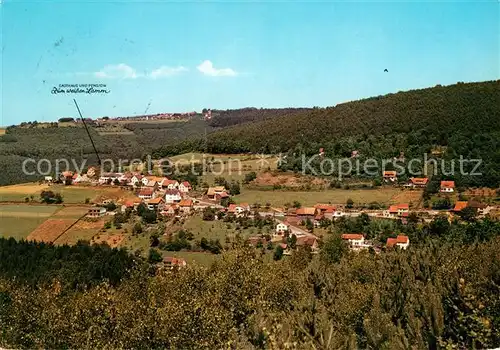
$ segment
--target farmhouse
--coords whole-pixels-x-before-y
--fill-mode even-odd
[[[241,215],[245,213],[246,212],[250,212],[250,206],[247,204],[249,203],[243,203],[239,204],[230,204],[228,208],[228,212],[231,213],[233,213],[237,215]]]
[[[303,220],[307,220],[308,218],[311,220],[313,220],[315,216],[316,212],[316,209],[313,207],[307,207],[303,208],[298,208],[296,211],[296,215],[299,219]]]
[[[130,180],[130,184],[135,187],[139,185],[140,183],[142,186],[142,182],[143,176],[139,174],[135,174],[137,175],[133,175]]]
[[[217,195],[218,196],[220,197],[223,194],[227,194],[224,186],[217,186],[215,187],[209,187],[207,191],[207,194],[208,198],[213,200],[217,199]]]
[[[124,203],[121,207],[121,212],[126,212],[127,209],[134,209],[134,201],[128,201]]]
[[[368,247],[365,243],[364,235],[363,234],[349,233],[347,234],[342,234],[342,239],[347,241],[349,245],[352,250],[358,250],[363,249]]]
[[[454,191],[455,186],[455,182],[453,181],[441,181],[440,186],[440,192],[447,193],[453,193]]]
[[[301,237],[297,237],[296,245],[297,247],[302,246],[306,246],[310,247],[313,253],[318,251],[319,249],[318,243],[316,237],[312,236],[299,236]]]
[[[193,200],[189,199],[182,199],[178,204],[180,211],[184,214],[190,214],[193,209]]]
[[[387,240],[386,247],[390,248],[394,247],[398,247],[402,249],[407,249],[407,248],[409,245],[409,239],[407,236],[403,235],[398,235],[397,238],[388,238]]]
[[[160,214],[164,216],[173,216],[178,214],[179,209],[178,205],[174,204],[170,204],[172,205],[166,205],[163,209]]]
[[[278,223],[276,226],[276,234],[282,234],[286,233],[290,231],[290,225],[289,225],[285,223]]]
[[[102,173],[98,180],[99,184],[113,184],[115,180],[118,180],[124,175],[120,173]]]
[[[106,213],[106,209],[103,207],[92,207],[88,209],[88,211],[87,216],[93,218],[98,218],[104,216]]]
[[[396,182],[397,180],[397,172],[395,171],[384,171],[383,174],[383,178],[385,182]]]
[[[165,193],[165,202],[168,203],[175,203],[180,202],[182,198],[181,195],[180,191],[176,190],[177,189],[173,189],[171,190],[167,190]]]
[[[165,178],[162,183],[162,188],[167,188],[165,189],[171,190],[178,189],[179,185],[178,181],[174,180],[172,180]]]
[[[189,182],[185,181],[181,183],[180,183],[178,187],[179,191],[184,192],[182,193],[187,193],[192,190],[192,188]]]
[[[323,216],[321,217],[329,218],[331,219],[334,215],[336,211],[336,207],[334,205],[328,204],[317,204],[313,207],[316,209],[317,214]]]
[[[426,186],[428,182],[428,178],[427,177],[419,178],[412,177],[409,182],[408,185],[409,187],[418,188],[422,188]]]
[[[165,202],[162,197],[156,197],[158,198],[149,199],[147,202],[148,209],[151,210],[157,211],[162,209]]]
[[[389,207],[389,209],[384,211],[383,215],[387,218],[405,217],[408,216],[409,210],[409,205],[407,204],[396,204],[398,205],[393,205]]]

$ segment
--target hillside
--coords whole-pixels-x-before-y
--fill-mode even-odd
[[[251,122],[215,131],[209,134],[207,140],[190,140],[158,149],[154,154],[158,156],[197,150],[213,153],[246,152],[273,153],[298,151],[309,155],[316,154],[320,148],[324,148],[327,155],[335,157],[349,157],[354,149],[365,157],[388,158],[397,156],[403,151],[407,157],[419,157],[439,146],[446,146],[446,153],[442,156],[449,159],[460,156],[483,159],[482,169],[487,176],[466,180],[468,185],[485,185],[496,187],[500,182],[500,159],[499,146],[500,132],[500,80],[476,83],[460,83],[445,87],[441,86],[392,94],[341,104],[334,107],[317,108],[307,111],[280,116],[257,122]]]
[[[252,122],[256,122],[284,116],[289,117],[313,110],[310,108],[282,108],[278,109],[276,108],[272,109],[266,108],[240,108],[242,109],[222,110],[212,110],[211,113],[212,117],[209,122],[209,125],[216,128],[232,126]]]
[[[282,151],[295,147],[299,143],[306,144],[331,142],[332,138],[361,135],[381,135],[391,133],[408,133],[422,130],[430,134],[446,138],[459,131],[471,134],[490,130],[500,130],[500,81],[452,85],[446,87],[438,86],[431,88],[397,93],[346,103],[323,109],[318,108],[302,113],[281,116],[259,122],[242,125],[209,134],[209,140],[213,145],[209,152],[216,152],[218,147],[223,147],[226,142],[233,142],[244,151],[260,152],[262,148],[274,146]]]
[[[39,180],[40,176],[22,174],[22,162],[28,158],[41,159],[48,159],[54,165],[56,159],[74,159],[79,165],[83,158],[87,160],[86,166],[97,164],[97,159],[88,136],[83,126],[72,126],[58,127],[56,123],[51,127],[9,127],[6,134],[0,137],[0,165],[4,171],[0,174],[0,185],[4,185],[26,181]],[[119,159],[130,160],[137,158],[143,158],[155,148],[177,142],[189,137],[200,137],[212,129],[204,120],[198,118],[187,121],[157,122],[141,122],[110,124],[103,127],[89,126],[89,131],[95,144],[101,159],[111,159],[115,162]],[[42,169],[46,169],[46,163]]]

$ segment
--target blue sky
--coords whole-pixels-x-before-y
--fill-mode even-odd
[[[479,2],[211,2],[121,2],[47,1],[29,2],[4,0],[0,7],[2,18],[2,107],[0,125],[8,125],[30,120],[49,121],[65,116],[77,116],[72,98],[76,98],[85,116],[95,117],[143,114],[148,106],[148,113],[177,112],[215,108],[310,106],[325,106],[376,95],[461,81],[480,81],[500,79],[500,5],[497,1]],[[60,84],[79,84],[104,82],[111,92],[106,95],[52,95],[51,88]]]

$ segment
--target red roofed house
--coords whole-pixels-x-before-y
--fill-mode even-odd
[[[230,204],[228,208],[228,212],[238,215],[241,215],[245,213],[246,212],[250,212],[250,206],[247,204],[249,203],[243,203],[239,204]]]
[[[350,246],[351,249],[355,250],[363,248],[365,245],[364,235],[363,234],[349,233],[347,234],[342,234],[342,239],[347,241]]]
[[[319,248],[318,243],[316,237],[312,236],[300,236],[298,237],[297,238],[296,245],[297,247],[302,246],[308,246],[311,248],[312,252],[317,252]]]
[[[395,171],[384,171],[383,174],[384,181],[389,182],[393,182],[397,181],[397,172]]]
[[[208,198],[213,200],[217,199],[217,195],[219,195],[219,196],[227,192],[224,186],[217,186],[215,187],[211,187],[207,190],[207,194]]]
[[[180,183],[178,188],[180,192],[187,193],[192,190],[192,188],[189,182],[185,181],[181,183]]]
[[[139,198],[144,199],[150,199],[154,198],[154,189],[152,188],[143,188],[139,191],[138,196]]]
[[[178,204],[180,211],[185,214],[190,214],[193,209],[193,200],[189,199],[182,199]]]
[[[304,220],[305,220],[308,218],[312,220],[314,219],[316,213],[316,209],[313,207],[305,207],[303,208],[298,208],[296,211],[296,215],[299,219]]]
[[[180,202],[182,198],[181,195],[180,191],[175,189],[173,190],[167,190],[165,193],[165,202],[168,203],[173,203]]]
[[[407,204],[396,204],[398,205],[393,205],[389,207],[389,209],[384,211],[383,216],[389,218],[404,217],[408,216],[409,210],[409,205]]]
[[[147,201],[147,205],[149,210],[155,210],[155,211],[163,209],[165,202],[162,197],[156,197],[158,198],[154,198]]]
[[[467,207],[468,205],[467,201],[457,201],[453,209],[454,212],[459,212]]]
[[[409,245],[409,238],[406,236],[402,235],[398,235],[397,238],[388,238],[387,241],[386,247],[390,248],[393,247],[398,247],[402,249],[407,249],[407,248]]]
[[[335,214],[336,210],[336,206],[329,204],[317,204],[313,207],[316,209],[318,215],[319,214],[326,218],[330,218],[331,219]]]
[[[453,193],[454,191],[455,186],[455,182],[453,181],[441,181],[440,188],[440,192],[447,193]]]
[[[177,267],[178,268],[186,267],[187,265],[186,261],[182,258],[169,257],[165,257],[163,260],[163,261],[165,268],[173,269]]]
[[[121,211],[124,212],[125,212],[127,208],[134,209],[134,201],[130,200],[128,201],[126,201],[121,207]]]
[[[426,186],[428,182],[428,178],[427,177],[421,178],[417,178],[411,177],[408,185],[411,187],[416,188],[421,188]]]
[[[165,178],[162,183],[162,187],[171,190],[177,189],[179,186],[179,185],[178,181],[174,180],[170,180]]]
[[[176,215],[179,209],[177,205],[176,204],[173,204],[169,205],[165,205],[163,209],[160,214],[164,216],[172,216]]]

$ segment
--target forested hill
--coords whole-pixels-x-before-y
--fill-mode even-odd
[[[245,108],[228,110],[211,110],[212,117],[209,122],[209,125],[213,127],[226,127],[245,123],[261,121],[282,116],[288,116],[288,117],[313,110],[310,108],[262,108],[249,107]]]
[[[392,133],[405,133],[418,132],[434,138],[442,143],[457,132],[471,134],[500,130],[500,80],[477,83],[460,83],[445,87],[441,86],[386,95],[342,104],[324,109],[318,108],[302,113],[289,114],[261,121],[237,126],[214,132],[209,135],[209,152],[241,151],[285,151],[298,145],[329,143],[335,138],[363,135],[382,135]]]

